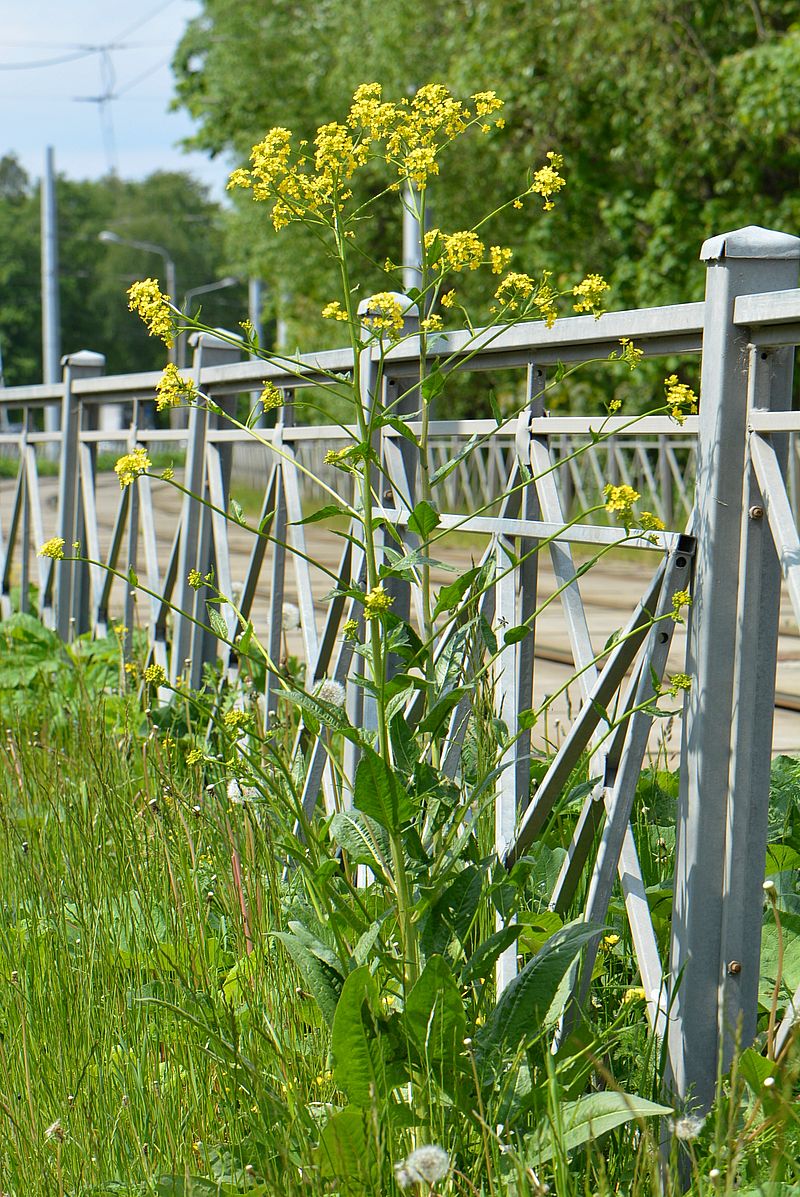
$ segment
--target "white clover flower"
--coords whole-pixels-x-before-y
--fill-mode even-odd
[[[705,1117],[701,1117],[696,1115],[686,1114],[679,1118],[671,1120],[670,1124],[674,1137],[683,1141],[689,1141],[698,1137],[703,1128],[705,1121]]]
[[[344,686],[340,683],[332,679],[323,679],[319,684],[316,690],[316,697],[323,702],[336,707],[344,707],[346,699],[346,692]]]
[[[282,609],[281,625],[284,632],[298,628],[300,625],[300,611],[299,606],[286,602]]]
[[[430,1187],[447,1174],[450,1166],[450,1157],[444,1149],[437,1145],[423,1145],[411,1152],[406,1159],[395,1165],[395,1180],[402,1189],[415,1184],[425,1184]]]

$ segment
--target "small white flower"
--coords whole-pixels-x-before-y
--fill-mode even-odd
[[[446,1175],[450,1166],[450,1159],[448,1153],[438,1145],[423,1145],[413,1151],[401,1162],[395,1165],[395,1180],[402,1189],[415,1184],[425,1184],[430,1187]]]
[[[300,611],[298,606],[288,602],[283,605],[281,622],[283,631],[290,631],[300,626]]]
[[[339,707],[344,707],[346,698],[345,688],[337,681],[330,679],[323,679],[319,684],[316,690],[316,697],[322,701],[332,706]]]
[[[721,1177],[721,1170],[715,1167],[710,1170],[709,1175],[709,1179],[714,1182],[718,1181]]]
[[[671,1120],[671,1127],[673,1135],[678,1139],[684,1141],[689,1141],[698,1137],[705,1123],[705,1117],[698,1116],[689,1114],[685,1114],[679,1118]]]
[[[763,1082],[764,1087],[770,1089],[775,1086],[775,1076],[767,1076]]]
[[[766,894],[771,898],[777,894],[777,888],[774,881],[768,877],[763,883],[762,888],[765,894]]]

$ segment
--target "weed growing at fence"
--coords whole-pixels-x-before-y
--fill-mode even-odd
[[[327,457],[343,480],[312,518],[345,521],[354,563],[332,592],[341,652],[329,676],[307,677],[276,660],[267,640],[216,581],[212,563],[191,570],[187,583],[206,600],[208,627],[234,647],[253,684],[241,691],[210,684],[198,693],[149,658],[126,678],[149,706],[152,731],[124,725],[114,759],[100,743],[67,809],[47,789],[37,834],[43,856],[14,916],[54,936],[62,968],[93,977],[76,1011],[84,1057],[65,1100],[69,1111],[107,1086],[127,1155],[94,1137],[91,1107],[80,1124],[56,1099],[48,1132],[35,1122],[25,1006],[18,1018],[23,1054],[21,1133],[38,1141],[36,1160],[63,1187],[64,1168],[161,1192],[385,1192],[401,1189],[497,1193],[577,1192],[582,1167],[600,1192],[658,1187],[657,1116],[664,1115],[661,1056],[644,1031],[621,918],[604,928],[547,909],[575,806],[595,783],[584,771],[566,787],[556,827],[508,870],[494,815],[511,770],[532,768],[526,741],[543,708],[510,713],[497,696],[511,657],[554,594],[514,624],[497,617],[497,589],[553,536],[518,541],[501,528],[485,558],[437,590],[431,582],[438,544],[453,526],[437,500],[437,487],[455,463],[430,471],[432,405],[446,402],[448,375],[511,325],[536,315],[552,326],[562,304],[598,317],[608,287],[596,273],[558,290],[546,269],[536,276],[510,268],[511,251],[490,243],[491,212],[465,231],[426,229],[426,189],[461,136],[490,134],[503,105],[491,91],[461,102],[435,84],[394,105],[370,84],[358,89],[345,123],[322,126],[312,149],[274,128],[231,180],[268,206],[276,232],[300,220],[324,240],[339,269],[342,293],[323,310],[348,338],[352,367],[342,376],[315,370],[349,407],[347,426]],[[392,289],[398,269],[385,264],[385,288],[364,296],[358,287],[359,228],[383,198],[400,191],[418,221],[420,286],[403,296]],[[602,509],[621,524],[618,544],[663,531],[630,486],[609,483],[583,519]],[[131,288],[131,305],[164,341],[199,324],[178,313],[151,279]],[[554,151],[505,204],[552,208],[566,180]],[[689,1141],[696,1162],[736,1143],[743,1100],[733,1087],[731,1126],[712,1148],[703,1126],[677,1118],[674,1153]],[[304,382],[304,363],[266,353],[261,410],[283,410],[287,381]],[[603,935],[596,972],[605,999],[577,1014],[571,995],[582,950]],[[475,270],[492,279],[488,324],[479,330],[460,298],[459,280]],[[222,410],[172,368],[158,388],[157,404]],[[636,708],[656,716],[691,683],[683,674],[661,681]],[[70,860],[94,852],[87,876],[56,886],[56,843]],[[517,514],[535,478],[522,460],[503,499],[507,515]],[[116,462],[123,489],[154,468],[140,446]],[[676,420],[695,403],[693,392],[670,382],[666,405]],[[734,1185],[763,1136],[760,1129],[735,1167],[718,1168],[723,1185]],[[264,675],[280,687],[277,715],[258,701]],[[405,386],[393,397],[385,385],[400,354],[406,354]],[[41,549],[56,561],[82,558],[57,538]],[[682,592],[656,619],[674,624],[690,597]],[[495,969],[510,958],[520,970],[499,992]],[[455,317],[465,327],[457,352],[443,330]],[[641,353],[627,341],[615,356],[633,369]],[[626,1127],[608,1152],[594,1140]],[[238,502],[223,516],[249,526]],[[364,189],[362,176],[383,181],[379,194]],[[94,744],[97,724],[79,729]],[[246,328],[248,351],[262,352]],[[606,711],[608,735],[620,721]],[[253,535],[270,536],[268,520]]]

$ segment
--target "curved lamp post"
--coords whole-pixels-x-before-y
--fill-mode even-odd
[[[162,246],[153,243],[126,238],[110,230],[102,230],[98,235],[98,240],[105,244],[116,244],[156,254],[162,258],[164,262],[166,282],[166,290],[173,303],[177,303],[177,285],[175,264],[167,249]],[[175,344],[169,351],[169,360],[173,363],[176,359]]]

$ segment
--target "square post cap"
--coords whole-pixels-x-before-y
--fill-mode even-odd
[[[727,258],[736,259],[791,260],[800,258],[800,238],[787,234],[752,225],[708,238],[703,244],[700,254],[700,260],[706,262],[720,261]]]
[[[77,367],[83,369],[94,369],[102,372],[105,368],[106,362],[106,358],[103,354],[87,350],[83,350],[62,356],[60,363],[62,367]]]

